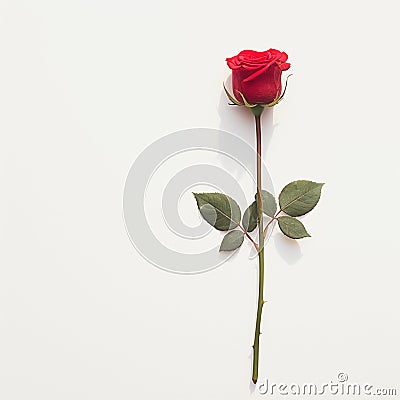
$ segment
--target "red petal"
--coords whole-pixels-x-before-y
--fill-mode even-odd
[[[290,68],[291,64],[289,63],[284,63],[280,65],[280,69],[283,71],[288,70]]]

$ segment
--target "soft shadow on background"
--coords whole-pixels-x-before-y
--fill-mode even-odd
[[[256,141],[254,116],[249,109],[240,106],[230,105],[225,92],[222,87],[218,110],[220,121],[219,129],[234,134],[241,138],[255,150],[251,153],[244,153],[240,160],[249,171],[254,180],[253,190],[256,191]],[[279,232],[275,231],[272,242],[280,257],[289,265],[295,264],[302,256],[300,245],[294,240],[288,238]],[[266,160],[266,153],[270,145],[275,126],[273,122],[273,107],[264,109],[261,120],[262,128],[262,156],[264,167],[268,172],[268,160]],[[262,181],[263,188],[274,194],[277,199],[278,193],[275,193],[272,179],[268,173],[263,172]],[[238,180],[243,177],[245,170],[241,165],[237,164],[234,170],[230,169],[230,173]],[[256,390],[256,387],[249,377],[249,392],[252,396]],[[220,143],[219,146],[222,152],[231,153],[226,143]],[[231,86],[231,77],[224,83],[230,93],[232,93]],[[258,274],[257,260],[253,258],[254,273]],[[250,365],[253,355],[250,350],[248,356]],[[221,156],[221,162],[224,164],[225,157]],[[266,246],[271,236],[267,235]],[[278,229],[277,224],[273,226]]]
[[[289,238],[280,233],[275,233],[273,236],[273,241],[275,248],[282,259],[289,265],[293,265],[302,257],[302,253],[300,244],[295,240]]]
[[[235,134],[251,145],[254,149],[254,154],[244,153],[241,160],[254,178],[256,175],[256,142],[254,117],[250,110],[244,107],[229,104],[230,102],[222,87],[218,110],[220,121],[219,128],[224,131]],[[281,258],[289,265],[296,263],[302,257],[301,248],[298,242],[275,232],[273,239],[273,244]],[[265,109],[262,115],[262,153],[264,166],[268,169],[268,162],[266,159],[266,151],[269,147],[276,126],[273,122],[273,107]],[[262,178],[263,180],[263,188],[278,196],[274,189],[272,178],[264,173]],[[238,180],[245,172],[244,168],[237,165],[236,170],[230,171]],[[231,76],[224,82],[227,89],[232,94],[231,83]],[[226,148],[227,143],[220,143],[220,150],[229,154],[229,148]],[[221,157],[221,162],[224,163],[225,157]],[[274,227],[279,230],[278,226]]]
[[[221,93],[218,107],[218,111],[220,118],[220,129],[236,135],[240,137],[256,149],[256,142],[254,116],[246,107],[243,107],[229,104],[230,102],[223,88],[221,86]],[[262,122],[262,142],[263,154],[265,154],[265,149],[269,148],[270,143],[275,126],[273,124],[273,108],[267,108],[263,113],[261,118]],[[255,165],[256,155],[244,160],[243,161],[249,169],[255,176]],[[231,85],[231,75],[225,82],[226,89],[232,94]],[[224,148],[225,144],[221,142],[221,150],[228,151]]]

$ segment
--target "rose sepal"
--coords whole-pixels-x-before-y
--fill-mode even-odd
[[[233,104],[229,104],[232,105],[242,106],[245,105],[241,103],[236,100],[229,92],[226,88],[224,83],[223,82],[223,87],[226,94],[229,99]]]
[[[270,103],[268,104],[263,105],[267,107],[272,107],[277,104],[283,99],[287,89],[288,81],[289,77],[293,75],[294,74],[289,74],[286,78],[285,85],[284,89],[281,95],[276,99]]]
[[[249,103],[241,92],[238,91],[239,95],[242,97],[243,103],[241,103],[235,99],[235,97],[231,95],[227,89],[226,88],[224,84],[223,85],[224,90],[226,94],[229,99],[233,104],[229,104],[231,105],[244,106],[248,108],[253,108],[258,106],[267,107],[272,107],[276,105],[283,99],[287,89],[288,80],[291,75],[292,77],[292,74],[291,74],[287,76],[284,89],[281,95],[271,102],[266,104],[258,103]]]

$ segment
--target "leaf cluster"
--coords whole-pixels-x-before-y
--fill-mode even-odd
[[[276,200],[272,194],[265,190],[261,190],[262,206],[263,214],[270,218],[265,229],[275,220],[283,234],[292,239],[300,239],[310,236],[302,222],[297,218],[310,212],[316,206],[320,199],[322,187],[325,184],[306,180],[298,180],[288,184],[283,188],[278,197],[279,209]],[[241,210],[237,202],[230,197],[222,193],[193,193],[200,213],[205,220],[216,229],[222,231],[229,231],[224,237],[220,247],[220,251],[233,251],[241,246],[246,235],[251,240],[249,233],[253,232],[258,224],[258,216],[257,195],[255,195],[255,200],[248,207],[242,215]]]

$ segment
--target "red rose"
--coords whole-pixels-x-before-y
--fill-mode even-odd
[[[239,102],[244,103],[240,93],[242,93],[248,103],[267,104],[275,100],[281,93],[282,88],[281,77],[282,71],[289,69],[290,64],[286,62],[288,58],[287,54],[274,49],[270,49],[263,52],[259,52],[251,50],[243,50],[236,56],[226,59],[228,65],[232,72],[232,87],[234,95]]]

